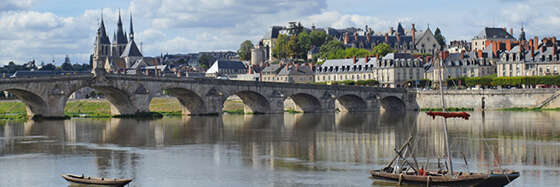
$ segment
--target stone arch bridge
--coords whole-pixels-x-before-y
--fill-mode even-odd
[[[215,115],[221,113],[225,100],[232,95],[237,95],[242,99],[245,105],[245,112],[260,113],[280,113],[284,111],[284,100],[288,98],[292,99],[296,105],[297,110],[304,112],[332,112],[336,110],[355,112],[375,111],[381,109],[392,111],[417,110],[416,93],[398,88],[382,88],[351,86],[298,84],[227,80],[207,79],[196,79],[161,77],[153,77],[115,74],[105,74],[101,76],[85,75],[67,75],[44,77],[0,79],[0,91],[8,91],[25,103],[28,115],[50,118],[64,117],[64,107],[71,94],[81,88],[90,87],[104,94],[106,98],[111,104],[111,114],[116,115],[134,115],[140,113],[149,112],[149,106],[151,99],[165,90],[168,95],[176,97],[182,105],[182,112],[186,115]]]

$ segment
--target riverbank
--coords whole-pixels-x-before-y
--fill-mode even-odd
[[[65,109],[65,115],[68,117],[95,118],[110,118],[114,116],[111,114],[110,103],[104,99],[84,99],[80,100],[71,100],[67,102]],[[150,111],[153,113],[158,113],[164,116],[182,116],[182,106],[176,98],[172,97],[159,97],[157,98],[153,98],[150,104]],[[8,100],[4,101],[0,101],[0,119],[6,119],[10,120],[21,119],[27,119],[27,114],[25,104],[18,100]],[[245,114],[244,108],[245,106],[243,102],[237,98],[229,99],[224,103],[223,112],[231,114]],[[300,113],[289,107],[285,112],[294,113]]]

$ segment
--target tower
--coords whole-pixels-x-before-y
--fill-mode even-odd
[[[103,19],[103,17],[101,14],[101,22],[99,27],[97,31],[95,43],[94,48],[93,61],[92,68],[92,72],[96,75],[105,71],[104,67],[106,59],[109,57],[111,44],[106,32]]]
[[[126,36],[124,32],[123,25],[121,17],[120,10],[118,16],[117,30],[114,36],[112,46],[112,52],[111,56],[117,58],[119,58],[124,50],[128,41]]]

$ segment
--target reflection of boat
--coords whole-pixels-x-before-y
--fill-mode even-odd
[[[447,158],[447,162],[444,169],[441,167],[438,160],[438,171],[425,171],[423,167],[419,166],[418,162],[414,156],[414,147],[410,146],[413,139],[412,135],[406,143],[401,146],[399,150],[395,149],[396,155],[390,163],[384,168],[380,170],[370,170],[371,178],[379,179],[401,183],[443,186],[504,186],[520,176],[519,172],[510,170],[494,170],[489,173],[454,172],[449,145],[448,131],[447,126],[447,118],[459,117],[467,120],[471,116],[467,113],[461,112],[446,112],[446,108],[443,89],[441,71],[439,71],[438,80],[439,80],[440,94],[442,106],[442,112],[428,112],[427,114],[435,118],[435,116],[442,116],[444,127],[444,142]],[[436,62],[436,66],[440,67],[441,57],[438,55],[439,62]],[[407,157],[412,154],[413,162],[410,162]],[[429,161],[423,166],[427,166]],[[447,53],[443,52],[442,56]],[[466,158],[464,158],[466,164]]]
[[[469,114],[465,112],[436,112],[430,111],[426,113],[426,114],[434,118],[436,117],[434,116],[441,116],[445,118],[462,118],[466,120],[468,120],[470,118],[470,114]]]
[[[126,179],[108,178],[88,177],[69,174],[63,174],[62,177],[66,180],[70,182],[84,184],[100,185],[109,186],[123,186],[131,182],[133,180],[131,179]]]

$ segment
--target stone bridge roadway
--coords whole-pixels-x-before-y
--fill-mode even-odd
[[[70,95],[79,89],[89,87],[101,92],[111,104],[111,114],[116,115],[132,115],[149,111],[149,105],[152,98],[166,90],[167,94],[176,97],[183,106],[182,112],[186,115],[215,115],[221,113],[225,100],[232,95],[237,95],[242,99],[245,105],[245,112],[260,113],[280,113],[284,111],[284,100],[291,97],[300,112],[332,112],[336,110],[354,112],[374,111],[382,109],[392,111],[417,110],[416,93],[396,88],[382,88],[351,86],[336,86],[263,82],[205,79],[172,78],[168,77],[154,77],[112,74],[105,74],[97,77],[90,75],[67,75],[44,77],[0,79],[0,91],[6,91],[13,94],[25,103],[28,115],[51,118],[64,117],[64,107]]]

